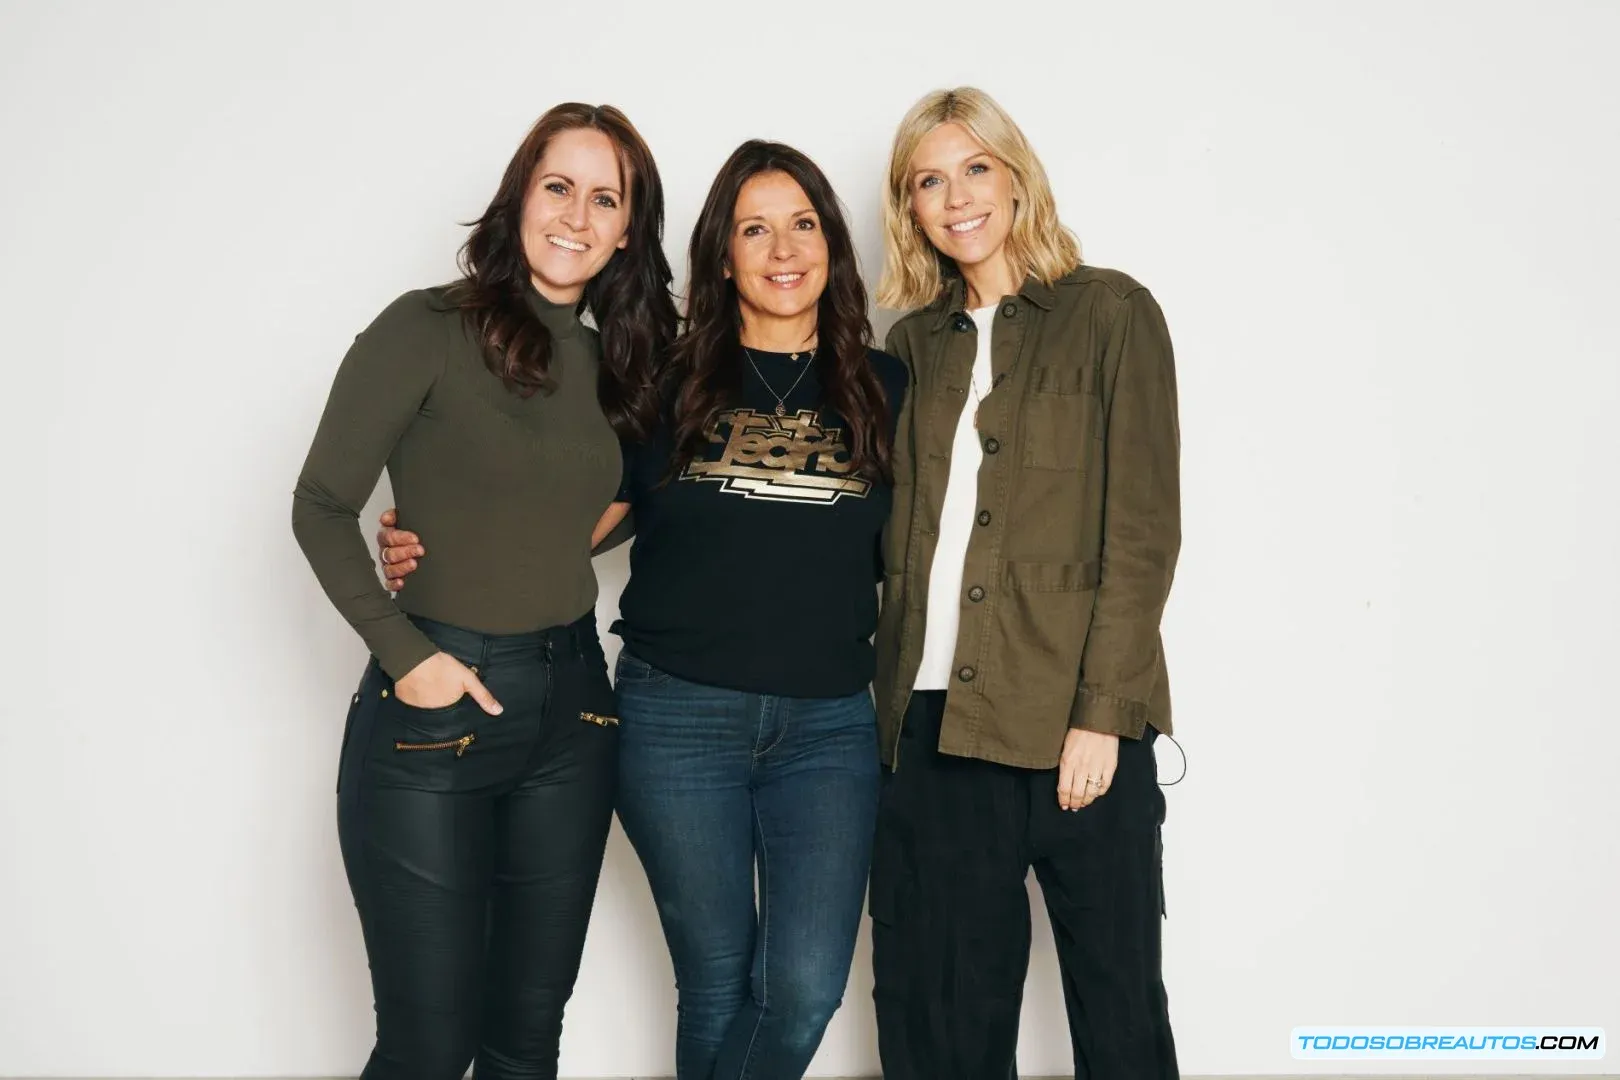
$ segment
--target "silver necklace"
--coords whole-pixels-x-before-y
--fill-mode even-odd
[[[989,391],[980,392],[978,380],[975,371],[970,374],[970,390],[974,398],[972,424],[976,431],[979,427],[979,416],[983,402]]]
[[[799,376],[785,394],[778,395],[767,379],[763,375],[755,362],[751,352],[747,347],[743,346],[745,355],[760,381],[777,401],[774,411],[775,416],[781,417],[786,416],[785,399],[793,393],[809,369],[817,351],[813,348],[808,352],[806,362],[802,365]],[[795,361],[799,360],[800,353],[794,353],[790,356]]]

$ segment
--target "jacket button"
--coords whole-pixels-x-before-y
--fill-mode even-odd
[[[974,602],[979,602],[983,600],[985,596],[985,590],[979,586],[974,586],[968,592],[969,599]]]
[[[1009,302],[1002,307],[1002,315],[1006,318],[1013,318],[1017,315],[1018,309],[1015,303]]]
[[[964,666],[957,672],[959,680],[965,683],[970,682],[975,678],[976,672],[971,666]]]
[[[985,440],[984,445],[985,452],[991,454],[996,454],[1000,448],[1000,444],[998,440],[992,437]]]
[[[977,516],[977,523],[981,526],[988,526],[992,520],[992,516],[989,511],[981,511]]]
[[[954,316],[952,325],[955,330],[959,332],[969,332],[976,329],[976,325],[971,318],[964,314],[959,313]]]

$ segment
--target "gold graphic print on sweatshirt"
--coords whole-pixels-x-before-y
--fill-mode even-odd
[[[841,428],[823,428],[816,410],[801,410],[792,416],[777,416],[745,409],[722,412],[707,436],[711,444],[723,446],[718,460],[692,460],[681,479],[720,482],[722,491],[752,498],[803,503],[831,505],[843,497],[866,498],[872,482],[850,472],[849,451]]]

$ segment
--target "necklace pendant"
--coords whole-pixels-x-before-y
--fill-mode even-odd
[[[774,410],[774,414],[778,417],[784,417],[786,414],[785,406],[783,403],[779,402]]]

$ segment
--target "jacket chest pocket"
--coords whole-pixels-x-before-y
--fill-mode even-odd
[[[1030,390],[1025,407],[1023,464],[1030,468],[1082,471],[1086,468],[1094,440],[1100,437],[1100,401],[1093,386],[1087,386],[1083,368],[1046,366],[1032,368]]]
[[[915,459],[911,467],[914,474],[921,463],[946,461],[951,457],[957,427],[961,420],[964,409],[968,407],[968,395],[965,389],[942,384],[928,391],[916,404]]]

